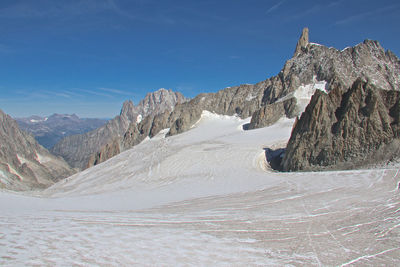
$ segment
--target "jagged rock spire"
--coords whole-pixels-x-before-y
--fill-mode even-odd
[[[302,48],[305,48],[309,42],[309,30],[306,26],[302,31],[302,33],[297,43],[294,55],[296,56],[298,54],[302,51]]]

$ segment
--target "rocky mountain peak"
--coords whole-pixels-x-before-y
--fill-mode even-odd
[[[302,31],[302,33],[297,43],[294,55],[296,56],[298,54],[304,49],[306,48],[309,42],[309,30],[306,26]]]
[[[135,108],[133,102],[130,100],[128,100],[123,103],[123,105],[120,114],[121,117],[129,118],[133,118],[136,112],[135,113]]]
[[[176,103],[182,103],[186,101],[185,97],[181,93],[172,91],[171,89],[168,90],[164,88],[160,88],[160,89],[156,91],[151,93],[147,93],[146,97],[140,101],[138,105],[136,106],[140,114],[144,117],[151,113],[159,114],[160,113],[167,109],[172,110]]]

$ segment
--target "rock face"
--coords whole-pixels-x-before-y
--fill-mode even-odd
[[[289,117],[293,117],[293,114],[296,114],[296,106],[297,102],[295,98],[291,98],[284,101],[278,101],[274,103],[265,106],[254,112],[249,125],[247,129],[253,129],[265,127],[273,124],[281,118],[285,116],[291,118]]]
[[[33,116],[26,118],[16,118],[17,123],[21,129],[34,135],[35,139],[43,146],[48,149],[51,149],[58,141],[67,136],[85,133],[103,126],[108,121],[104,119],[82,119],[74,114],[71,115],[67,114],[54,114],[48,117]]]
[[[45,148],[38,144],[32,136],[20,130],[16,121],[4,113],[0,109],[0,188],[4,188],[12,190],[28,190],[48,187],[58,181],[73,174],[75,172],[64,160],[49,153]]]
[[[341,86],[336,87],[328,94],[318,91],[314,95],[309,105],[294,128],[281,164],[282,171],[305,171],[335,169],[351,169],[372,164],[389,161],[400,156],[400,126],[399,122],[400,114],[400,87],[395,90],[386,90],[375,87],[372,83],[358,79],[349,90],[344,90]]]
[[[152,93],[148,93],[144,99],[140,101],[138,105],[136,106],[136,110],[143,118],[151,114],[157,115],[165,111],[171,111],[177,103],[183,103],[188,100],[179,92],[174,92],[171,90],[167,90],[163,88]]]
[[[140,122],[145,117],[151,114],[157,114],[172,109],[175,104],[186,101],[182,94],[165,89],[161,89],[155,92],[147,94],[145,98],[139,102],[137,106],[133,105],[132,101],[128,101],[124,102],[120,115],[111,120],[105,125],[93,131],[83,134],[70,136],[63,139],[53,147],[51,151],[56,155],[63,157],[70,165],[76,168],[83,169],[93,164],[88,164],[90,158],[90,162],[96,161],[96,156],[94,156],[97,152],[103,149],[112,149],[113,153],[117,152],[115,140],[122,139],[130,124]],[[97,160],[104,160],[105,154]]]

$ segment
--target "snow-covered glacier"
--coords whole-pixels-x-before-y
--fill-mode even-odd
[[[400,265],[400,213],[399,166],[395,165],[377,169],[331,172],[278,173],[270,169],[265,159],[265,149],[284,147],[290,135],[294,120],[282,119],[272,126],[244,132],[243,127],[249,120],[203,112],[201,119],[188,132],[165,138],[166,131],[103,163],[68,178],[41,192],[19,193],[0,191],[0,265],[5,266],[95,266],[214,265],[243,266],[254,265],[323,266],[380,265],[393,266]]]

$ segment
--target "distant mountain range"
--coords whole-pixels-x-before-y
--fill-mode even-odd
[[[21,129],[32,134],[39,143],[47,149],[51,149],[58,141],[67,136],[85,133],[103,126],[108,121],[105,119],[80,118],[74,114],[71,115],[67,114],[54,114],[48,117],[33,116],[26,118],[17,118],[15,119]]]

